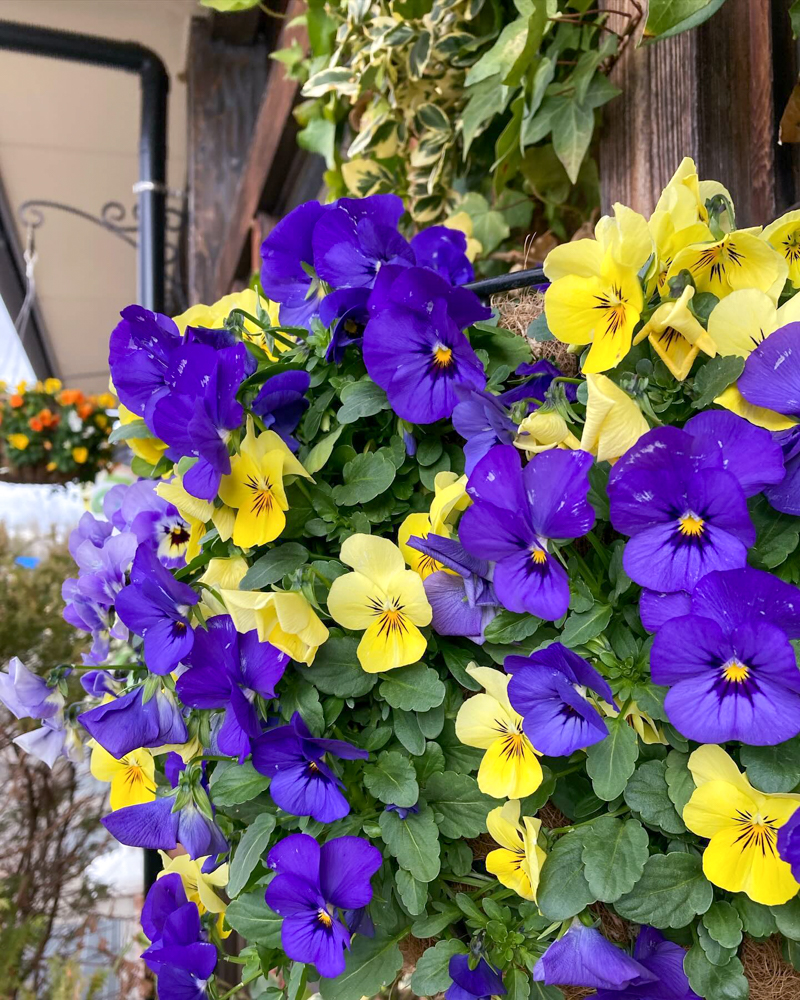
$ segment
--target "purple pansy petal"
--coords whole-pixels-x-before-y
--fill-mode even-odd
[[[297,833],[287,836],[272,848],[267,857],[267,865],[280,874],[290,874],[317,884],[319,879],[320,859],[320,847],[316,840],[309,835]]]
[[[660,592],[643,589],[640,598],[639,608],[642,624],[649,632],[655,632],[669,620],[689,613],[691,609],[691,597],[686,591],[666,592]]]
[[[571,985],[621,990],[637,979],[643,982],[656,980],[656,976],[625,952],[607,941],[598,930],[575,923],[562,938],[552,943],[534,967],[533,980],[550,985]]]
[[[411,239],[411,247],[414,252],[417,265],[432,269],[453,285],[462,285],[474,280],[474,270],[466,255],[467,243],[466,235],[461,231],[441,226],[429,226]]]
[[[159,1000],[203,1000],[208,995],[205,987],[207,977],[201,979],[193,973],[185,969],[171,966],[167,966],[162,968],[158,976],[158,990]],[[212,945],[208,945],[213,951],[214,964],[216,964],[216,948]],[[210,962],[211,952],[203,953],[208,954]]]
[[[296,961],[314,964],[320,976],[333,978],[341,974],[345,968],[344,948],[349,946],[349,933],[337,918],[331,918],[330,927],[324,927],[316,913],[310,913],[306,915],[288,918],[284,920],[281,933],[282,946],[287,956]]]
[[[683,428],[695,437],[698,451],[720,450],[723,457],[722,467],[736,477],[747,497],[754,496],[767,486],[781,482],[785,475],[783,457],[780,446],[768,431],[752,424],[740,416],[726,410],[709,410],[692,417]]]
[[[349,812],[349,804],[339,788],[339,781],[325,765],[309,763],[305,762],[281,768],[272,779],[269,791],[275,804],[290,814],[298,816],[311,816],[320,822],[329,823],[345,817]]]
[[[431,533],[425,538],[410,535],[407,544],[411,547],[430,557],[444,566],[465,578],[474,575],[488,578],[490,571],[490,564],[488,560],[482,560],[470,555],[456,539],[449,538]]]
[[[441,571],[436,571],[428,576],[424,581],[425,592],[432,609],[432,627],[438,635],[462,636],[480,644],[484,641],[482,634],[483,614],[481,609],[470,605],[467,600],[464,580],[460,577]]]
[[[523,729],[539,751],[549,756],[567,756],[576,750],[587,747],[604,739],[607,734],[607,727],[599,714],[565,679],[557,670],[533,665],[513,674],[509,687],[509,698],[512,706],[523,718]]]
[[[324,899],[343,909],[355,909],[368,904],[372,898],[371,878],[380,867],[382,860],[381,852],[363,839],[355,836],[343,836],[322,845],[320,861],[320,885]]]
[[[244,686],[253,690],[265,698],[275,697],[275,687],[282,677],[289,662],[289,656],[269,643],[260,641],[255,630],[239,637],[240,662]]]
[[[209,820],[206,815],[191,801],[178,812],[178,839],[192,859],[224,853],[228,850],[228,844],[220,829],[213,820]]]
[[[149,940],[154,941],[162,935],[164,926],[169,915],[180,907],[186,905],[187,900],[180,875],[176,873],[171,873],[157,879],[148,892],[141,914],[141,923],[143,931]]]
[[[290,307],[303,307],[306,303],[306,295],[311,283],[311,278],[301,264],[313,264],[312,238],[315,226],[326,209],[316,201],[308,201],[295,208],[272,229],[261,248],[262,265],[260,274],[262,286],[268,298]]]
[[[45,720],[45,724],[37,729],[21,734],[13,739],[14,744],[52,768],[58,758],[64,754],[65,740],[65,730],[53,720]]]
[[[792,866],[792,875],[797,879],[800,874],[800,810],[794,812],[788,821],[779,828],[777,838],[777,847],[780,857]]]
[[[101,822],[117,841],[128,846],[165,850],[175,849],[178,844],[178,814],[171,811],[175,800],[171,797],[156,799],[149,803],[123,807],[102,818]]]
[[[473,500],[485,502],[505,511],[518,512],[526,509],[525,487],[523,483],[521,458],[518,450],[510,445],[500,445],[491,449],[475,468],[469,478],[467,491]]]
[[[297,874],[278,874],[267,887],[265,897],[268,906],[281,916],[286,917],[296,916],[319,908],[325,905],[325,900],[316,885]]]
[[[469,955],[459,954],[451,956],[448,967],[448,972],[456,987],[470,997],[477,998],[506,995],[507,991],[503,985],[502,978],[499,972],[495,971],[483,957],[473,970],[469,968]]]
[[[565,569],[549,554],[537,548],[535,552],[521,546],[513,555],[500,558],[495,567],[493,579],[494,588],[499,602],[508,610],[519,613],[526,612],[547,620],[555,621],[567,612],[570,598],[568,577]],[[536,556],[543,558],[543,562],[537,561]]]
[[[546,538],[575,538],[587,533],[595,523],[595,512],[586,499],[589,487],[588,472],[593,463],[593,458],[588,452],[555,449],[534,456],[523,470],[523,480],[528,502],[532,513],[532,520],[536,533]]]
[[[777,578],[774,574],[748,567],[737,570],[710,573],[703,577],[692,592],[691,613],[714,619],[727,631],[747,620],[765,620],[779,626],[791,639],[800,638],[800,589]]]
[[[742,394],[750,403],[792,416],[800,414],[800,323],[790,323],[765,338],[747,358],[744,370],[737,383]]]

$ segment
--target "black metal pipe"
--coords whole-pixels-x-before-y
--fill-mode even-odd
[[[165,303],[164,254],[166,218],[167,99],[169,88],[169,77],[162,61],[156,53],[140,44],[0,20],[0,49],[55,58],[134,73],[139,76],[141,88],[141,108],[139,150],[139,181],[136,187],[138,199],[139,234],[137,256],[137,300],[143,307],[163,311]]]
[[[543,268],[538,267],[466,283],[463,287],[474,292],[482,298],[488,298],[492,295],[547,282]]]

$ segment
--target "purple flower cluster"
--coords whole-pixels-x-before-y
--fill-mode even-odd
[[[0,702],[18,719],[34,719],[42,722],[42,726],[13,738],[13,742],[26,752],[41,760],[51,768],[60,756],[70,756],[72,748],[69,739],[69,731],[63,718],[64,699],[58,690],[50,687],[43,679],[29,670],[16,656],[9,661],[8,672],[0,672]]]
[[[345,198],[326,206],[313,201],[297,207],[274,228],[262,246],[261,283],[269,296],[281,303],[281,322],[309,326],[317,318],[332,330],[326,360],[340,364],[349,345],[362,342],[364,360],[371,378],[386,391],[395,414],[410,422],[426,424],[450,415],[458,400],[458,387],[482,390],[486,384],[483,366],[462,330],[491,314],[470,291],[457,287],[473,277],[463,233],[443,227],[432,227],[408,242],[397,230],[404,204],[396,195],[377,195],[357,200]]]

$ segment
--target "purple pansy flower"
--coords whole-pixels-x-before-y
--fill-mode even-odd
[[[173,351],[181,342],[177,325],[168,317],[132,304],[121,312],[122,319],[111,334],[109,352],[109,365],[115,390],[121,402],[136,415],[145,417],[149,416],[157,400],[168,393],[170,386],[170,361]]]
[[[671,619],[690,613],[691,601],[690,595],[687,591],[665,592],[659,592],[643,589],[640,596],[639,608],[641,621],[646,630],[650,632],[656,632],[663,624]]]
[[[373,311],[373,299],[369,300],[371,317],[364,331],[363,340],[364,361],[371,378],[385,390],[395,413],[403,419],[413,423],[428,424],[450,415],[457,402],[455,388],[458,384],[482,390],[486,381],[483,366],[462,330],[470,323],[459,322],[455,317],[463,319],[464,303],[451,293],[473,294],[461,289],[453,289],[435,273],[414,267],[404,271],[389,284],[388,290],[381,290],[379,300],[383,306]],[[476,296],[471,296],[476,301],[472,311],[479,319],[482,311]]]
[[[77,525],[69,535],[68,548],[73,559],[77,560],[78,549],[83,542],[89,540],[96,548],[102,548],[107,537],[112,533],[114,525],[108,522],[97,519],[94,515],[87,511],[81,517]],[[127,488],[122,486],[123,491]]]
[[[79,679],[82,687],[86,693],[95,698],[102,698],[107,694],[115,694],[117,689],[114,683],[114,679],[113,674],[105,670],[95,670],[83,673]]]
[[[299,442],[292,436],[309,404],[305,396],[310,384],[310,375],[304,371],[285,371],[266,380],[252,404],[252,411],[261,418],[265,428],[275,431],[294,453],[299,449]]]
[[[777,838],[777,847],[780,857],[791,866],[793,877],[797,880],[800,875],[800,809],[798,809],[783,826],[779,827]]]
[[[158,977],[158,991],[160,1000],[199,1000],[206,996],[206,983],[212,974],[217,961],[217,948],[205,940],[201,927],[198,906],[193,902],[187,901],[180,876],[175,872],[159,878],[150,888],[142,912],[141,920],[143,931],[152,943],[141,955],[148,966]]]
[[[137,688],[79,715],[78,721],[96,741],[114,757],[118,759],[136,748],[154,748],[169,744],[183,744],[188,738],[188,732],[172,693],[165,689],[158,689],[148,700],[144,701],[144,687]]]
[[[596,988],[595,1000],[612,1000],[616,998],[632,1000],[700,1000],[692,990],[682,966],[686,952],[682,947],[667,940],[654,928],[645,926],[640,929],[633,956],[612,944],[597,930],[575,922],[564,936],[551,944],[535,966],[532,979],[550,985],[570,985]]]
[[[406,820],[409,814],[419,814],[419,805],[417,804],[408,807],[400,806],[393,804],[389,804],[385,806],[384,812],[393,812],[397,814],[400,820]]]
[[[614,704],[613,693],[606,680],[584,659],[561,643],[553,644],[528,656],[508,656],[504,662],[504,670],[512,675],[508,690],[510,704],[523,718],[523,729],[538,751],[548,756],[567,756],[578,749],[584,749],[604,739],[608,732],[604,719],[587,697],[586,690],[591,691],[609,703]]]
[[[748,547],[755,542],[755,531],[747,509],[745,494],[736,475],[725,469],[722,450],[716,447],[700,453],[691,434],[674,427],[660,427],[646,433],[614,466],[608,486],[611,520],[615,529],[631,537],[625,548],[623,564],[628,575],[643,587],[660,592],[689,591],[707,572],[744,566]],[[751,464],[757,465],[759,456],[754,453]]]
[[[742,395],[752,404],[772,410],[796,420],[800,420],[800,323],[790,323],[770,335],[759,344],[746,360],[744,371],[737,383]],[[776,509],[796,516],[800,514],[800,425],[774,434],[775,441],[782,449],[785,466],[785,478],[778,484],[765,490],[768,501]]]
[[[489,997],[506,995],[507,991],[503,984],[501,975],[491,967],[482,956],[473,970],[469,965],[469,955],[457,954],[450,958],[448,969],[453,984],[445,991],[445,1000],[488,1000]]]
[[[496,561],[493,579],[494,589],[501,604],[510,611],[530,613],[549,620],[557,619],[567,612],[569,601],[569,586],[567,573],[550,551],[551,540],[577,538],[589,531],[595,522],[595,514],[587,499],[589,487],[588,472],[593,460],[588,452],[555,450],[538,454],[523,469],[520,454],[513,446],[501,445],[493,448],[477,465],[469,479],[467,490],[474,502],[463,514],[459,527],[459,537],[466,550],[477,557]]]
[[[198,602],[198,596],[190,587],[178,581],[159,561],[154,550],[146,545],[139,545],[131,570],[131,584],[121,590],[116,600],[116,608],[120,618],[133,632],[143,638],[145,663],[154,674],[168,674],[191,650],[195,634],[189,623],[189,608]]]
[[[452,420],[454,428],[466,441],[464,448],[466,474],[470,476],[479,461],[488,453],[491,448],[499,444],[512,445],[517,433],[517,426],[510,418],[507,410],[499,398],[491,393],[466,386],[458,385],[455,390],[459,401],[452,412]]]
[[[785,473],[781,448],[768,431],[751,423],[738,415],[724,410],[709,410],[696,415],[686,422],[683,429],[695,439],[694,449],[697,454],[707,456],[708,464],[716,468],[721,456],[721,467],[736,477],[746,497],[750,497],[783,480]]]
[[[315,270],[319,278],[335,288],[346,287],[371,287],[380,268],[386,265],[412,266],[415,262],[414,253],[407,241],[397,231],[397,225],[404,210],[402,199],[391,193],[359,199],[341,198],[321,217],[314,228],[312,240]]]
[[[456,286],[465,284],[474,280],[474,270],[466,254],[467,244],[467,237],[462,231],[441,226],[432,226],[423,230],[411,239],[411,245],[417,265],[431,269],[447,280],[451,284]]]
[[[529,411],[535,410],[544,403],[548,391],[555,378],[563,377],[561,370],[548,360],[543,358],[533,363],[522,363],[515,369],[515,374],[523,377],[523,381],[507,390],[498,397],[504,405],[509,406],[516,402],[523,400],[530,400]],[[576,401],[578,385],[573,382],[563,382],[562,385],[567,402],[572,402]]]
[[[324,824],[340,819],[349,814],[349,804],[342,792],[343,784],[324,761],[326,752],[338,758],[351,760],[368,758],[368,751],[357,748],[344,741],[314,738],[299,714],[295,712],[290,723],[262,734],[252,741],[253,766],[261,773],[272,777],[269,791],[276,805],[295,816],[311,816]]]
[[[155,547],[160,560],[167,568],[175,568],[186,564],[185,554],[190,535],[190,527],[175,507],[156,493],[156,481],[147,479],[140,480],[124,488],[125,493],[115,495],[112,502],[121,501],[114,513],[115,521],[123,525],[122,530],[130,531],[140,543],[148,543]]]
[[[381,852],[362,838],[348,836],[331,839],[321,847],[311,836],[298,833],[286,837],[269,852],[266,863],[278,873],[266,889],[266,903],[284,919],[281,931],[282,949],[293,961],[313,963],[320,976],[333,978],[345,970],[344,949],[350,946],[350,933],[337,911],[355,910],[368,905],[372,898],[371,878],[382,864]]]
[[[325,360],[329,363],[342,364],[346,347],[361,342],[364,328],[369,318],[367,303],[370,296],[370,289],[360,288],[343,288],[332,292],[325,297],[320,306],[320,320],[324,326],[328,327],[335,323],[326,353]]]
[[[63,716],[59,714],[53,717],[45,718],[41,727],[22,734],[14,738],[13,742],[27,753],[37,758],[51,768],[59,757],[64,756],[70,758],[80,759],[80,746],[76,747],[72,741],[68,742],[69,732],[64,723]]]
[[[262,286],[268,298],[281,303],[280,321],[289,325],[310,326],[311,320],[317,315],[319,303],[318,282],[303,265],[313,268],[314,258],[312,239],[314,229],[318,221],[331,206],[322,206],[318,201],[308,201],[298,206],[276,224],[261,246],[262,265],[260,274]]]
[[[174,363],[182,372],[175,391],[157,402],[153,411],[151,422],[154,432],[169,445],[166,455],[174,461],[186,456],[197,457],[197,462],[183,475],[183,486],[191,495],[210,501],[216,497],[222,475],[230,474],[231,466],[227,443],[228,433],[242,425],[243,409],[235,397],[244,376],[247,351],[243,343],[216,352],[201,345],[192,345],[178,352]],[[196,353],[210,351],[213,361],[210,368],[204,359],[195,364]]]
[[[238,756],[242,763],[250,752],[250,738],[257,737],[263,729],[254,703],[256,695],[269,699],[275,697],[275,686],[282,676],[290,658],[267,642],[260,642],[256,630],[240,635],[230,617],[225,615],[209,619],[207,629],[197,631],[191,652],[186,658],[189,667],[177,681],[176,692],[185,705],[200,709],[225,708],[225,720],[217,735],[217,745],[223,755]]]
[[[704,743],[720,743],[735,739],[752,745],[770,745],[782,742],[800,733],[800,677],[790,639],[800,637],[800,591],[771,574],[748,567],[738,570],[708,573],[692,590],[690,613],[669,620],[657,631],[651,652],[651,672],[654,683],[671,686],[664,703],[670,722],[687,738]]]
[[[59,713],[64,703],[63,697],[57,689],[49,687],[44,679],[30,671],[18,657],[12,657],[9,662],[7,671],[0,671],[0,701],[18,719],[30,718],[37,719],[51,718]]]
[[[492,566],[489,562],[470,555],[457,540],[431,534],[424,538],[412,536],[407,540],[410,546],[426,555],[431,561],[453,572],[438,570],[425,577],[424,586],[433,613],[432,626],[436,634],[463,636],[480,645],[485,641],[484,629],[498,614],[501,608],[491,583]]]

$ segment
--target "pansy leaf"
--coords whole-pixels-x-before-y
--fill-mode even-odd
[[[701,921],[697,926],[698,941],[707,959],[712,965],[719,966],[726,965],[736,953],[736,947],[729,948],[722,945],[713,938],[712,938],[704,924]]]
[[[747,777],[759,790],[770,793],[783,793],[793,791],[800,782],[800,736],[774,746],[742,746],[740,754],[741,765],[747,770]]]
[[[686,828],[669,796],[669,791],[666,779],[666,763],[660,760],[651,760],[640,765],[630,779],[623,793],[626,803],[646,824],[659,828],[668,834],[680,834],[685,832]]]
[[[427,949],[418,960],[410,984],[411,989],[416,996],[432,996],[445,990],[451,985],[452,981],[448,970],[450,959],[457,954],[463,954],[467,952],[466,944],[457,939],[450,939],[437,942],[433,947]]]
[[[774,906],[770,908],[779,932],[785,937],[795,941],[800,941],[800,897],[796,896],[784,905]]]
[[[370,937],[359,935],[354,938],[351,949],[346,952],[346,969],[341,975],[333,979],[322,978],[318,989],[323,1000],[358,1000],[365,996],[369,997],[378,995],[384,986],[393,982],[403,963],[403,957],[397,944],[396,938],[388,938],[380,936]]]
[[[542,868],[537,898],[537,905],[544,916],[553,921],[562,921],[573,917],[596,899],[586,879],[583,861],[586,831],[581,829],[566,834],[554,844]]]
[[[608,721],[608,735],[601,741],[587,748],[587,758],[586,767],[596,795],[603,800],[610,801],[622,794],[626,784],[634,770],[639,753],[639,745],[636,733],[622,715]]]
[[[485,628],[485,638],[492,643],[505,644],[515,642],[529,637],[534,634],[541,623],[541,619],[526,613],[517,613],[505,610],[497,615]]]
[[[507,994],[508,1000],[528,1000],[531,988],[531,977],[519,968],[513,968],[506,976],[504,980],[504,984],[507,990]]]
[[[702,922],[711,937],[725,948],[736,948],[742,941],[742,919],[732,904],[725,901],[719,900],[712,904],[703,916]],[[781,906],[774,909],[783,909]]]
[[[769,907],[751,900],[743,893],[738,893],[733,897],[732,904],[741,918],[744,931],[753,938],[765,938],[775,933],[777,929],[776,920]]]
[[[654,855],[646,862],[642,876],[631,891],[615,902],[616,912],[625,919],[659,928],[679,928],[687,925],[695,915],[704,913],[713,902],[713,887],[704,876],[700,856],[675,852],[665,855]]]
[[[426,740],[419,724],[418,717],[415,713],[394,709],[392,714],[394,734],[406,750],[415,757],[420,755],[425,751]]]
[[[420,795],[414,768],[408,758],[396,751],[383,751],[373,763],[367,764],[363,772],[363,782],[368,791],[383,803],[407,807],[415,805]]]
[[[384,453],[367,452],[359,454],[345,465],[343,472],[344,483],[335,487],[333,491],[333,501],[344,506],[354,506],[363,504],[384,493],[391,485],[395,477],[395,467]]]
[[[425,786],[424,795],[426,800],[435,812],[438,826],[444,836],[455,838],[476,837],[486,830],[486,818],[490,809],[496,805],[496,801],[479,790],[476,780],[472,776],[451,771],[447,771],[431,775]]]
[[[414,923],[411,928],[412,935],[420,939],[432,938],[438,936],[443,930],[461,917],[461,910],[452,903],[435,904],[441,908],[436,912],[420,916]]]
[[[306,470],[312,475],[320,471],[327,463],[339,438],[345,429],[343,426],[339,426],[314,444],[305,457],[302,462]]]
[[[389,671],[383,677],[379,690],[381,697],[393,707],[407,711],[426,711],[441,704],[445,696],[445,687],[434,670],[421,663]]]
[[[684,807],[688,802],[695,789],[694,781],[688,767],[689,755],[672,749],[667,756],[665,776],[669,798],[672,802],[678,814],[682,816]]]
[[[631,819],[624,822],[606,815],[591,824],[585,836],[582,854],[585,878],[593,895],[602,902],[613,902],[626,893],[631,891],[641,875],[649,854],[648,848],[649,840],[647,832],[638,821]]]
[[[354,698],[368,693],[378,681],[378,675],[368,673],[361,668],[356,654],[358,640],[349,636],[332,636],[318,649],[313,665],[302,667],[304,677],[323,693],[334,695],[341,698]]]
[[[612,607],[606,604],[598,603],[587,611],[579,613],[573,612],[569,614],[560,637],[560,641],[569,648],[576,648],[601,634],[609,624],[612,614]]]
[[[389,402],[384,390],[370,379],[365,378],[358,382],[350,383],[343,388],[341,393],[342,405],[336,416],[340,424],[350,424],[367,417],[372,416],[389,407]]]
[[[429,807],[424,807],[417,814],[409,813],[405,820],[401,819],[397,813],[384,811],[379,818],[380,833],[390,852],[397,860],[400,865],[420,881],[429,882],[436,878],[440,870],[440,855],[439,832],[435,822],[433,810]]]
[[[742,964],[737,957],[732,957],[726,964],[719,966],[710,962],[699,942],[689,950],[684,961],[684,970],[691,986],[700,996],[715,1000],[748,1000],[750,993],[748,981],[744,974]]]
[[[226,911],[227,924],[250,942],[273,948],[279,948],[282,918],[268,907],[265,901],[263,888],[238,897],[229,904]]]
[[[416,916],[424,912],[428,896],[428,884],[415,879],[406,869],[399,868],[395,875],[397,889],[404,906],[412,916]]]
[[[700,369],[694,379],[694,391],[696,395],[692,405],[694,409],[700,410],[709,407],[717,397],[730,385],[738,379],[744,369],[744,359],[739,356],[718,356],[707,361]]]
[[[241,582],[239,589],[244,590],[261,590],[274,583],[278,582],[286,575],[293,572],[308,561],[309,553],[306,547],[296,542],[287,542],[275,547],[255,561],[250,567]]]
[[[209,789],[212,802],[217,806],[224,807],[244,803],[254,798],[269,786],[270,779],[256,771],[251,762],[247,761],[243,763],[223,761],[217,763],[211,777]]]
[[[276,818],[271,813],[261,813],[245,830],[237,847],[231,863],[227,892],[231,898],[237,897],[247,883],[249,878],[265,851],[276,824]]]

